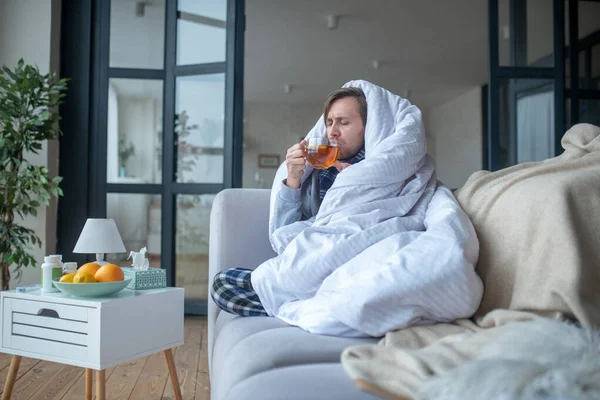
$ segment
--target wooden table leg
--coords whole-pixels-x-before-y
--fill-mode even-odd
[[[182,396],[180,386],[177,375],[173,354],[171,348],[164,351],[166,359],[170,377],[172,384],[174,395],[176,400],[182,400]]]
[[[97,370],[96,373],[96,400],[105,400],[105,370]]]
[[[85,371],[85,400],[92,400],[93,396],[92,387],[93,377],[93,373],[92,369],[86,368]]]
[[[9,371],[5,383],[4,390],[2,396],[2,400],[8,400],[11,398],[13,389],[14,388],[14,384],[16,380],[22,357],[21,356],[13,355],[11,361]]]

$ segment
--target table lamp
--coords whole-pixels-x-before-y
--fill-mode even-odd
[[[83,228],[73,251],[73,253],[84,254],[96,253],[96,262],[100,265],[108,264],[104,260],[104,253],[121,253],[126,252],[126,250],[116,225],[113,219],[106,219],[88,218]]]

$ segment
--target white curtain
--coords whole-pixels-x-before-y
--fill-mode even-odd
[[[517,163],[540,161],[554,156],[554,96],[553,91],[540,93],[531,95],[521,98],[517,101]]]

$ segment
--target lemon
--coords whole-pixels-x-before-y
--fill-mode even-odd
[[[90,283],[97,282],[92,274],[88,272],[82,271],[83,272],[78,272],[74,275],[73,279],[73,283]]]
[[[66,274],[60,278],[59,282],[63,282],[72,283],[74,279],[75,275],[74,273],[68,273],[70,274]]]

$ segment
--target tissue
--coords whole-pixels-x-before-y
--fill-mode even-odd
[[[139,252],[131,251],[129,255],[128,260],[132,257],[132,265],[133,269],[138,270],[148,270],[149,268],[149,261],[150,260],[146,259],[145,255],[147,251],[146,247],[143,247]]]

